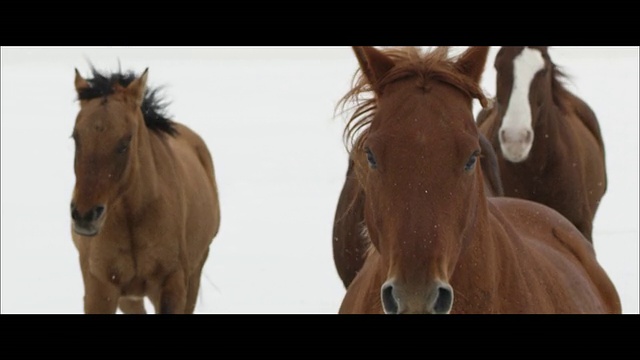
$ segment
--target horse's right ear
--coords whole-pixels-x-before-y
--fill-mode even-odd
[[[146,68],[142,75],[134,80],[127,86],[126,91],[129,96],[133,99],[138,107],[142,104],[146,88],[148,76],[148,68]]]
[[[80,91],[90,87],[89,83],[80,75],[79,71],[75,67],[75,78],[74,82],[76,90],[79,94]]]
[[[382,77],[387,74],[389,70],[394,67],[395,64],[391,58],[373,47],[367,46],[353,46],[353,50],[358,60],[360,67],[368,80],[375,90],[376,94],[380,95],[377,84]]]
[[[456,64],[460,71],[471,78],[475,83],[480,83],[489,51],[490,47],[488,46],[471,46],[462,54],[461,54]]]

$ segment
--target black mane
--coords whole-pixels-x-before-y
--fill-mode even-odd
[[[141,109],[146,126],[151,130],[164,132],[172,136],[178,135],[174,122],[169,119],[165,109],[169,104],[158,95],[159,88],[150,89],[146,88],[143,101],[141,105]],[[83,89],[78,92],[78,100],[88,100],[100,97],[106,97],[114,93],[114,87],[117,83],[121,86],[126,87],[139,76],[130,71],[126,73],[116,72],[108,74],[99,73],[92,65],[91,69],[93,77],[87,80],[89,87]]]

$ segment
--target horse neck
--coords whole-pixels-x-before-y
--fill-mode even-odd
[[[563,126],[563,111],[555,102],[556,93],[554,94],[555,89],[549,83],[544,86],[531,90],[535,92],[534,96],[539,102],[531,104],[532,120],[535,125],[533,129],[535,136],[531,152],[531,156],[537,158],[545,163],[557,155],[554,150],[556,147],[549,144],[550,141],[557,141],[560,130]]]
[[[499,263],[502,258],[502,254],[498,254],[503,245],[496,233],[495,228],[495,217],[490,209],[493,205],[486,196],[483,188],[475,210],[475,220],[464,241],[462,250],[458,261],[458,265],[454,277],[459,277],[459,281],[465,282],[479,277],[483,278],[483,282],[490,281],[495,281],[489,285],[496,288],[499,277],[496,271],[500,271]]]
[[[137,132],[137,136],[138,140],[136,148],[131,149],[136,155],[131,157],[131,169],[128,180],[129,185],[123,196],[128,208],[131,212],[138,213],[142,211],[146,205],[158,198],[160,192],[159,187],[158,162],[164,159],[159,159],[157,145],[160,140],[159,135],[149,130],[142,121]]]
[[[487,226],[489,216],[487,196],[492,194],[487,189],[484,176],[478,176],[477,192],[471,194],[476,196],[475,202],[468,209],[468,213],[464,216],[472,220],[469,224],[463,235],[463,245],[461,253],[461,257],[470,250],[472,250],[479,245],[478,240],[482,241],[478,237],[490,230]]]
[[[483,291],[496,292],[500,289],[520,284],[532,275],[531,260],[527,241],[516,233],[516,229],[512,227],[511,222],[505,215],[501,207],[496,205],[495,201],[515,201],[508,198],[500,198],[484,199],[477,210],[477,218],[476,225],[471,233],[471,237],[460,256],[454,277],[456,283],[452,286],[461,285],[460,289],[462,293],[475,293],[479,285],[476,280],[481,279]]]

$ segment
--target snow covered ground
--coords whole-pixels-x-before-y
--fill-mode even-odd
[[[75,66],[87,77],[89,59],[98,69],[117,70],[119,60],[123,69],[140,72],[149,66],[149,85],[164,85],[170,114],[202,135],[213,154],[221,198],[222,224],[204,271],[196,313],[336,313],[345,293],[333,264],[331,242],[333,216],[346,169],[346,152],[342,143],[343,117],[333,115],[336,102],[349,88],[357,63],[349,47],[249,48],[2,48],[1,96],[1,313],[82,313],[83,286],[77,257],[70,235],[69,202],[74,182],[72,129],[78,109],[73,84]],[[594,240],[598,257],[620,292],[624,313],[638,313],[638,48],[584,47],[551,48],[551,56],[572,78],[571,89],[589,103],[599,118],[605,142],[609,184],[594,223]],[[497,48],[492,48],[482,84],[488,94],[495,93],[495,73],[492,64]]]

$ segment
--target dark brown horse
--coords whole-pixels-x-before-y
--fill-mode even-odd
[[[354,159],[349,159],[348,169],[342,191],[339,197],[333,225],[333,243],[332,241],[334,263],[345,288],[352,282],[364,263],[366,251],[369,245],[364,224],[364,193],[354,173]],[[496,155],[490,142],[481,134],[480,139],[480,145],[483,156],[480,157],[480,164],[483,170],[485,190],[489,196],[504,196]],[[348,96],[342,100],[348,101]]]
[[[600,201],[606,190],[607,183],[603,140],[595,114],[587,104],[564,87],[561,81],[563,75],[551,60],[546,47],[502,47],[495,58],[495,68],[497,72],[496,95],[494,106],[481,112],[477,120],[479,128],[493,144],[498,157],[505,195],[527,199],[542,203],[557,210],[572,222],[588,239],[592,242],[592,224]]]
[[[220,212],[212,158],[203,140],[189,128],[167,118],[164,104],[158,99],[156,91],[147,89],[147,70],[139,78],[131,73],[102,74],[93,69],[93,78],[85,80],[76,69],[75,86],[80,102],[80,108],[73,132],[75,143],[75,170],[76,180],[71,204],[72,238],[78,251],[85,290],[84,313],[115,313],[118,307],[125,313],[145,313],[143,300],[146,295],[155,307],[156,313],[193,313],[196,303],[202,269],[208,255],[209,247],[219,228]]]
[[[487,196],[481,167],[476,165],[481,154],[480,136],[472,111],[472,98],[486,101],[478,84],[486,61],[488,47],[471,47],[456,59],[448,58],[447,48],[439,48],[424,55],[416,48],[390,49],[383,51],[368,47],[358,47],[354,49],[364,75],[351,95],[370,90],[374,92],[373,102],[363,104],[347,124],[349,135],[358,136],[351,151],[355,175],[365,194],[363,204],[366,228],[371,244],[364,265],[348,288],[339,313],[621,313],[620,301],[614,285],[597,261],[591,244],[566,218],[547,206],[522,199]]]

